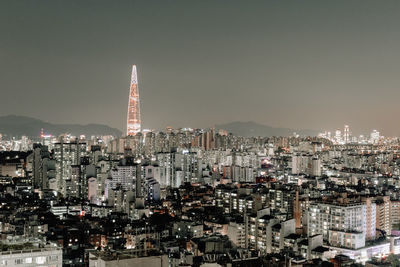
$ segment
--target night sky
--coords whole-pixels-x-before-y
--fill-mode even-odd
[[[376,128],[386,135],[400,135],[400,125],[397,119],[400,97],[400,1],[240,1],[120,1],[39,1],[1,0],[0,7],[0,115],[25,115],[57,123],[102,123],[125,130],[131,66],[137,64],[143,124],[144,128],[183,127],[206,127],[231,121],[252,121],[278,127],[305,128],[318,130],[342,128],[348,123],[354,133],[367,132]]]

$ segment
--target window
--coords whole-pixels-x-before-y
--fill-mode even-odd
[[[25,259],[25,263],[32,263],[32,258],[30,257]]]
[[[15,262],[15,264],[23,264],[23,259],[16,259]]]
[[[36,259],[36,263],[39,264],[44,264],[46,261],[46,257],[42,256],[41,257],[37,257]]]

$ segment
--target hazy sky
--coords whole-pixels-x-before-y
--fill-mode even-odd
[[[400,101],[400,1],[338,1],[214,1],[160,1],[103,1],[99,0],[87,1],[30,1],[1,0],[0,8],[0,115],[26,115],[57,123],[102,123],[125,130],[131,65],[137,64],[143,124],[144,128],[160,128],[168,125],[176,127],[206,127],[225,122],[250,120],[272,126],[333,130],[348,123],[355,132],[368,132],[375,127],[386,135],[400,135],[400,125],[397,119]]]

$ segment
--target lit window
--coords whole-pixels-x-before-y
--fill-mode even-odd
[[[46,261],[46,257],[40,256],[42,257],[37,257],[36,259],[36,263],[39,264],[44,264]]]

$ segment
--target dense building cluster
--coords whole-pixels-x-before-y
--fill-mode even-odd
[[[381,136],[379,131],[375,130],[372,130],[368,137],[362,134],[358,136],[352,135],[349,125],[344,125],[343,131],[340,129],[336,129],[333,133],[330,131],[326,131],[317,135],[320,137],[327,139],[331,141],[335,144],[361,143],[362,144],[378,144],[378,143],[383,141],[384,143],[384,136]]]
[[[1,243],[0,266],[248,266],[345,266],[361,264],[377,266],[394,264],[400,251],[400,161],[399,140],[380,137],[373,142],[352,142],[350,136],[340,137],[347,141],[334,142],[327,137],[239,137],[222,130],[208,129],[168,129],[163,132],[143,131],[131,136],[116,138],[111,136],[93,137],[63,135],[56,137],[42,135],[38,140],[11,138],[2,140],[0,156],[0,218]]]

